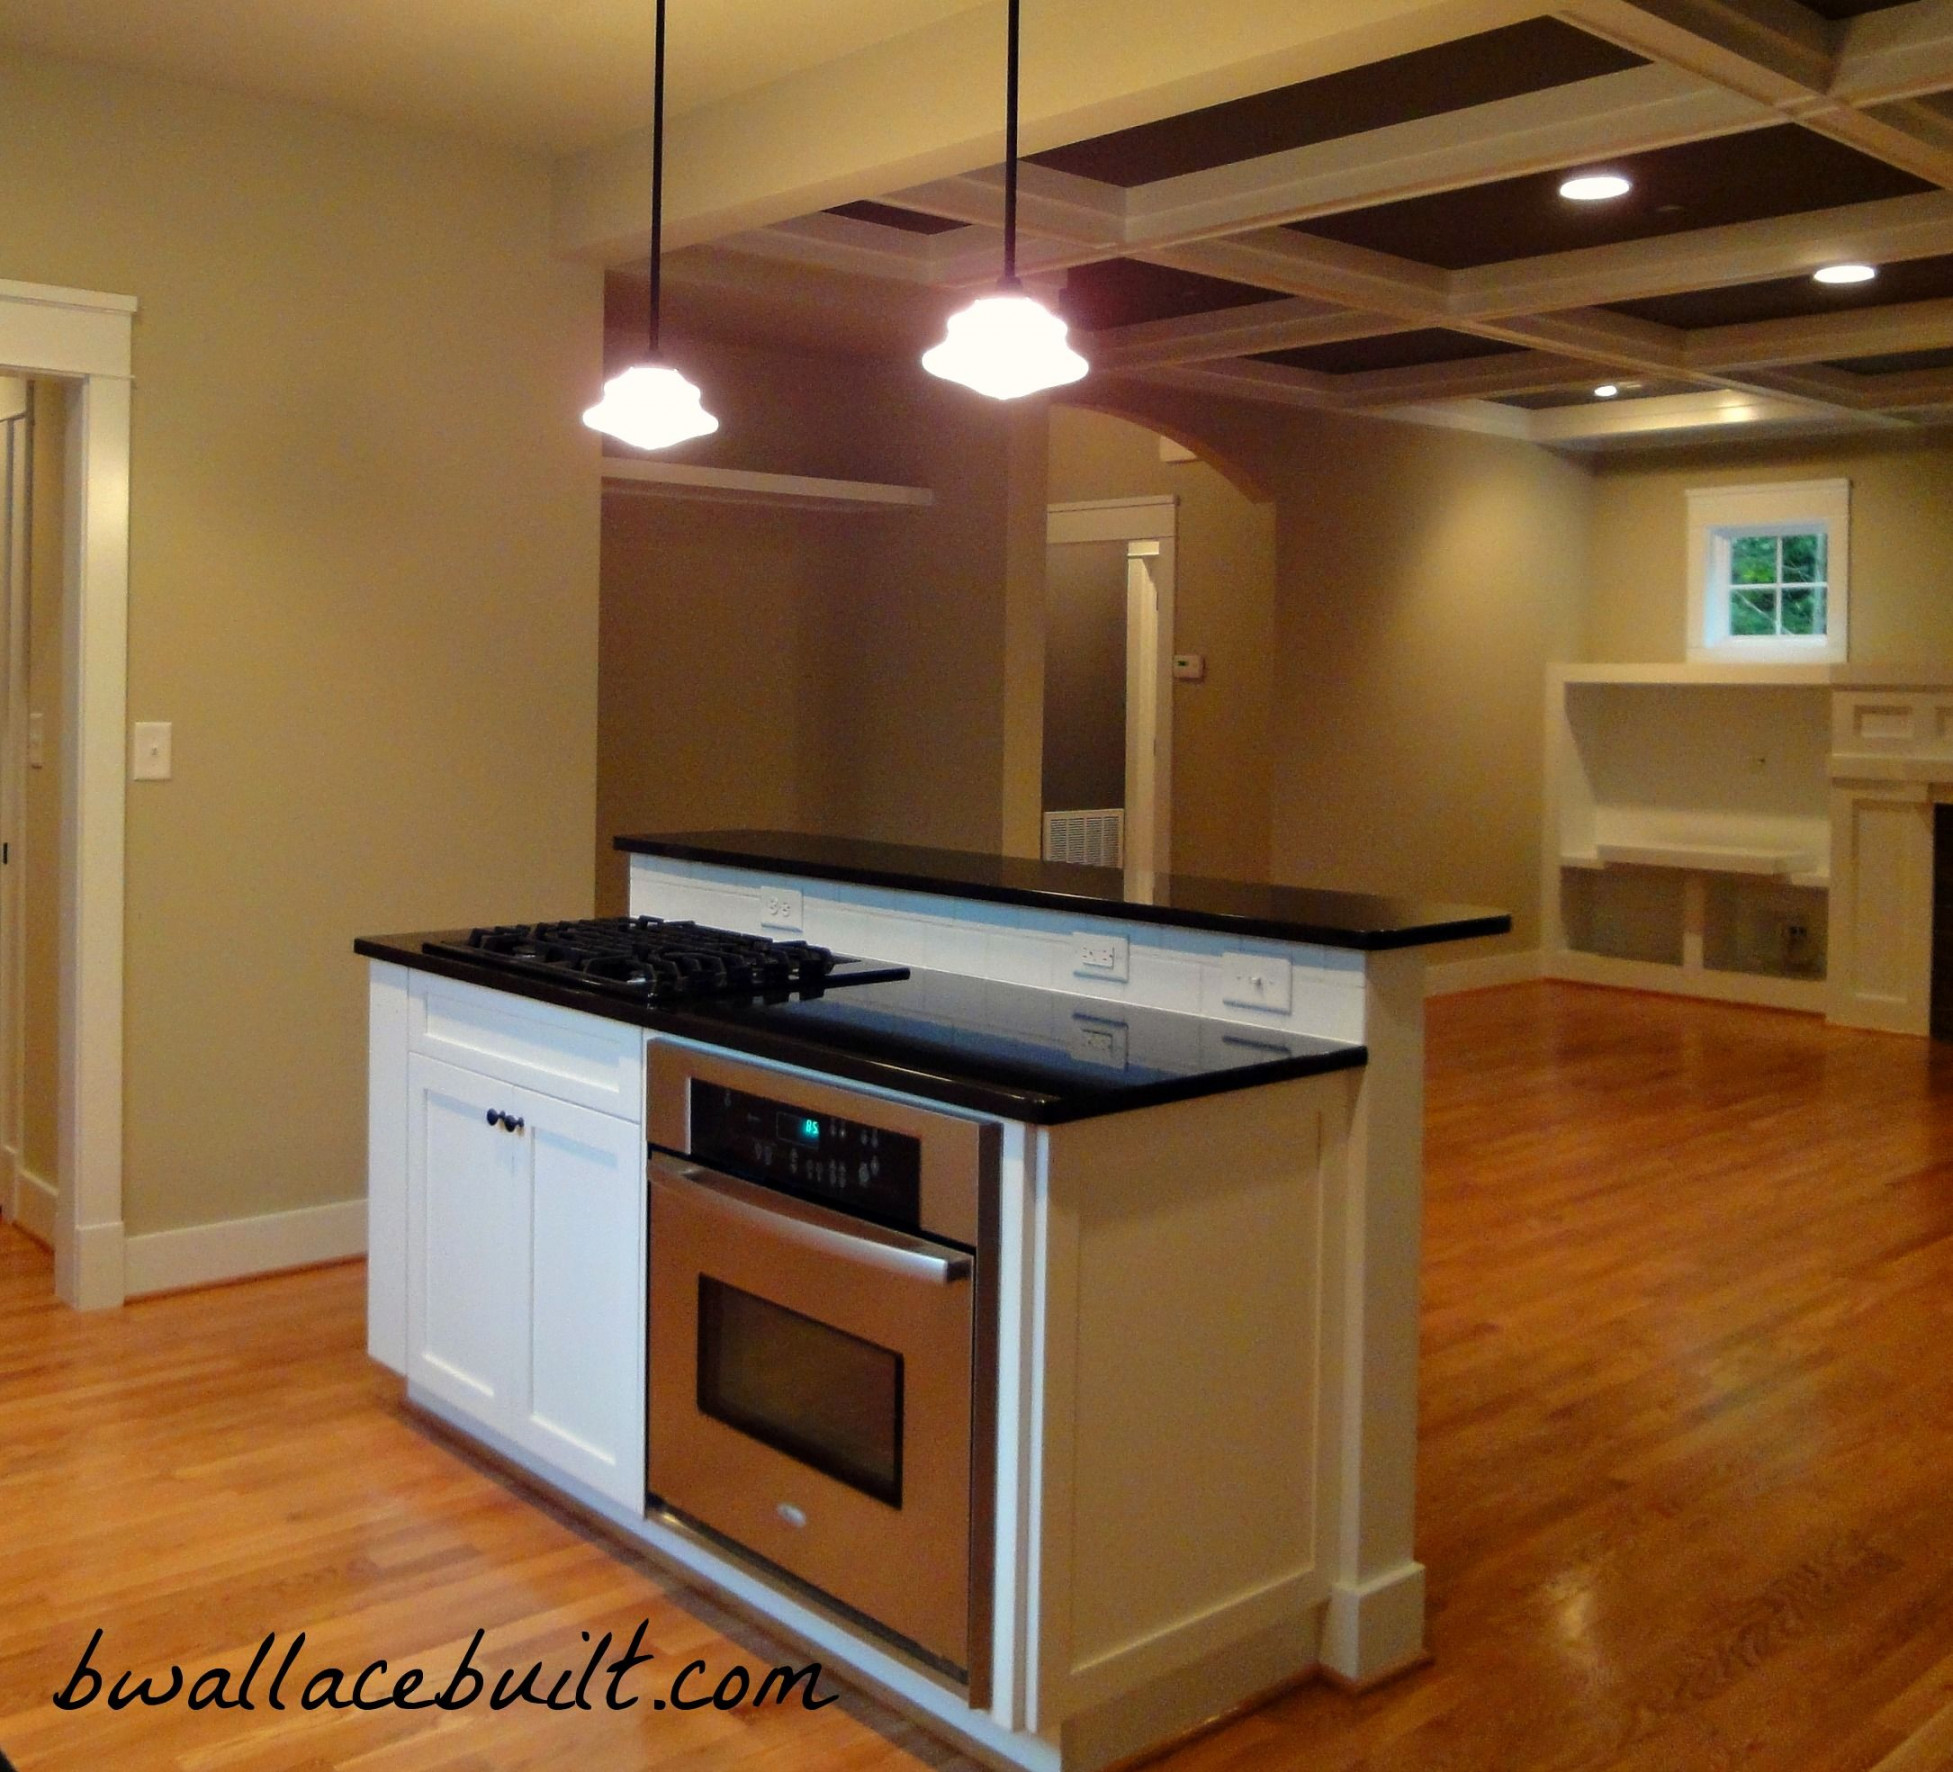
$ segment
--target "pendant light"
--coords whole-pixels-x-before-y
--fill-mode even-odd
[[[648,358],[607,381],[600,402],[583,413],[584,424],[639,450],[657,450],[719,430],[719,420],[703,408],[700,390],[661,357],[660,342],[662,194],[666,36],[666,0],[656,0],[651,232],[649,254]]]
[[[1003,276],[998,288],[949,318],[945,341],[922,355],[926,371],[1002,401],[1074,382],[1085,376],[1090,364],[1067,343],[1067,326],[1061,318],[1026,292],[1016,274],[1016,226],[1018,163],[1020,0],[1008,0],[1008,22]]]

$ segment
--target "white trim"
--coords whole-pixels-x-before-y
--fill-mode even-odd
[[[933,506],[936,494],[928,488],[602,456],[600,469],[607,490],[682,498],[780,502],[798,505],[899,507]]]
[[[1498,952],[1439,962],[1428,962],[1425,977],[1425,994],[1428,998],[1537,981],[1545,976],[1544,954],[1537,949],[1517,952]]]
[[[1546,977],[1584,984],[1701,998],[1823,1015],[1827,1006],[1827,981],[1621,958],[1567,948],[1546,958]]]
[[[1850,484],[1848,478],[1697,488],[1687,490],[1688,573],[1687,656],[1690,661],[1730,665],[1833,664],[1847,659],[1849,630]],[[1729,637],[1721,561],[1731,532],[1747,529],[1765,531],[1801,523],[1823,528],[1827,534],[1826,634],[1820,639],[1753,639]]]
[[[1065,545],[1100,541],[1171,540],[1176,534],[1178,495],[1164,495],[1057,503],[1047,506],[1047,545]]]
[[[46,286],[0,283],[0,364],[30,374],[62,376],[78,384],[70,389],[65,621],[68,678],[63,743],[68,766],[62,811],[61,1003],[58,1034],[61,1153],[54,1241],[57,1294],[81,1309],[119,1305],[124,1295],[122,1211],[124,820],[132,321],[136,299]]]
[[[54,1184],[19,1164],[14,1173],[12,1216],[18,1228],[44,1245],[52,1247],[55,1235],[57,1192]]]
[[[128,1237],[125,1244],[126,1292],[130,1296],[205,1286],[229,1280],[357,1257],[367,1248],[367,1202],[362,1198],[311,1207]]]

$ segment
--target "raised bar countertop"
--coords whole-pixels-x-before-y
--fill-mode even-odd
[[[921,969],[901,981],[840,987],[818,998],[710,999],[673,1005],[641,1005],[547,980],[423,952],[423,942],[465,940],[465,931],[360,938],[353,946],[362,955],[755,1056],[1033,1124],[1061,1123],[1366,1064],[1365,1046]]]
[[[1154,876],[1147,891],[1131,886],[1120,870],[846,838],[766,831],[732,830],[618,836],[614,846],[630,853],[952,897],[1034,906],[1080,914],[1366,951],[1405,948],[1507,933],[1512,919],[1503,911],[1335,891],[1180,875]]]

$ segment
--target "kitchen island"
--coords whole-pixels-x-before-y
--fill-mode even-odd
[[[910,976],[817,991],[647,1004],[473,961],[455,939],[392,936],[357,944],[372,963],[371,1351],[407,1377],[410,1399],[997,1764],[1090,1772],[1317,1670],[1362,1685],[1423,1656],[1423,1575],[1413,1555],[1423,946],[1504,929],[1501,914],[1217,881],[1133,881],[1095,870],[764,832],[620,838],[632,857],[631,913],[890,961]],[[946,1232],[976,1300],[968,1633],[948,1654],[795,1576],[758,1526],[729,1535],[653,1491],[661,1435],[657,1371],[692,1328],[689,1272],[654,1304],[646,1278],[680,1238],[647,1230],[647,1200],[698,1174],[682,1115],[645,1098],[649,1062],[762,1085],[815,1132],[844,1140],[850,1121],[824,1116],[844,1089],[862,1120],[981,1133],[983,1232]],[[809,1542],[824,1528],[782,1502]]]

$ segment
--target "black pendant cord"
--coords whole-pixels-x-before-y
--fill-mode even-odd
[[[1019,287],[1016,266],[1016,229],[1018,172],[1020,0],[1008,0],[1005,185],[1004,204],[1004,269],[1002,287],[1013,290]]]
[[[664,112],[666,55],[666,0],[657,0],[655,27],[654,72],[654,131],[652,149],[652,191],[649,263],[649,305],[648,328],[649,360],[655,364],[660,360],[661,259]]]

